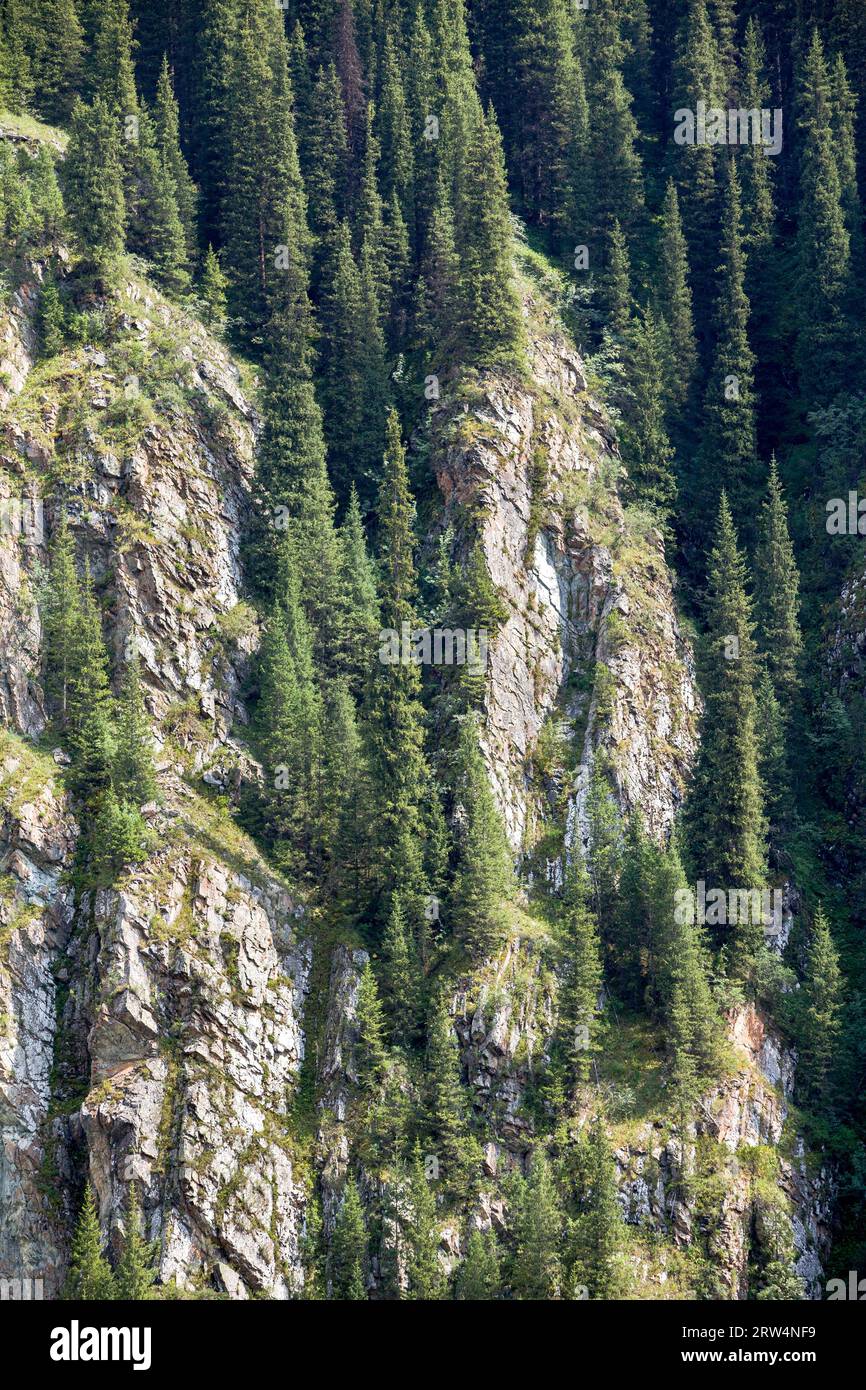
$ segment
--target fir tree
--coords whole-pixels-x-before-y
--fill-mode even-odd
[[[326,684],[323,746],[322,801],[319,819],[323,854],[330,855],[332,862],[340,848],[349,849],[342,843],[341,832],[346,823],[347,801],[363,800],[361,739],[357,724],[354,703],[345,678],[340,675]]]
[[[90,107],[77,101],[73,111],[64,170],[66,204],[75,233],[99,269],[105,271],[113,265],[124,249],[125,205],[120,148],[120,136],[116,122],[105,102],[98,97]]]
[[[386,1061],[385,1034],[386,1028],[384,1015],[375,978],[368,959],[362,969],[359,984],[356,1011],[356,1022],[358,1037],[355,1052],[360,1087],[368,1094],[376,1091],[384,1076]]]
[[[360,696],[369,671],[379,628],[375,575],[367,549],[357,490],[352,486],[349,495],[349,502],[340,531],[343,608],[341,665],[355,694]]]
[[[416,1144],[411,1164],[408,1194],[412,1217],[408,1230],[408,1257],[407,1261],[408,1293],[410,1298],[425,1301],[442,1300],[445,1296],[446,1281],[443,1268],[438,1258],[439,1224],[437,1220],[435,1196],[426,1175],[420,1150]]]
[[[587,862],[592,890],[592,906],[602,931],[607,935],[614,920],[623,855],[622,821],[616,801],[612,793],[606,761],[601,755],[597,755],[593,767],[587,799],[587,814],[589,837],[587,852]]]
[[[630,263],[627,243],[618,219],[614,221],[608,241],[607,266],[604,284],[604,295],[607,323],[610,332],[621,338],[625,333],[631,319],[633,304],[630,285]]]
[[[143,1237],[141,1213],[134,1183],[130,1189],[129,1204],[124,1242],[116,1273],[116,1295],[119,1299],[140,1301],[148,1298],[155,1278],[155,1271],[153,1267],[154,1250]]]
[[[843,53],[836,53],[829,76],[831,113],[834,146],[840,189],[840,199],[850,240],[852,257],[858,261],[863,249],[862,212],[858,186],[855,122],[857,101],[849,81]]]
[[[415,318],[415,335],[427,360],[435,368],[443,361],[456,329],[458,318],[459,266],[455,240],[455,229],[452,205],[444,180],[440,180],[436,189],[421,261],[421,267],[416,296]]]
[[[15,114],[20,114],[28,108],[33,92],[33,78],[27,40],[26,10],[22,0],[5,0],[0,20],[0,102]]]
[[[379,146],[373,127],[374,108],[369,104],[367,108],[364,155],[358,199],[354,217],[354,250],[359,264],[366,258],[375,288],[381,323],[387,323],[390,311],[390,272],[385,248],[383,206],[378,184]]]
[[[109,787],[111,762],[110,718],[111,710],[107,655],[103,639],[100,614],[94,596],[88,564],[81,590],[81,599],[71,637],[68,666],[67,693],[67,739],[72,757],[71,778],[74,791],[85,800],[97,799]]]
[[[709,956],[702,929],[695,919],[695,913],[681,910],[683,890],[688,888],[676,841],[673,837],[666,850],[656,861],[652,885],[654,978],[648,1001],[665,1030],[668,1045],[674,1094],[678,1101],[681,1113],[688,1110],[718,1071],[722,1050],[722,1028],[710,987]]]
[[[656,981],[656,881],[660,852],[648,834],[639,807],[629,816],[625,835],[622,870],[619,881],[619,900],[615,918],[608,932],[612,947],[612,962],[618,993],[636,1008],[652,1003]]]
[[[762,268],[766,251],[772,244],[775,217],[772,170],[773,162],[760,142],[745,145],[738,157],[742,185],[743,241],[748,254],[750,282],[755,264]],[[766,64],[766,54],[759,26],[753,15],[747,23],[744,39],[741,76],[739,85],[740,107],[748,111],[765,109],[770,98],[770,89],[763,75]]]
[[[501,1276],[495,1236],[492,1231],[482,1232],[473,1227],[466,1243],[466,1254],[457,1272],[455,1296],[458,1300],[473,1301],[484,1301],[495,1300],[500,1296]]]
[[[683,220],[689,244],[697,324],[702,324],[708,312],[711,293],[711,280],[714,261],[716,193],[715,184],[715,148],[711,145],[694,143],[678,147],[675,167]],[[699,101],[705,102],[707,109],[720,106],[722,100],[717,52],[705,0],[688,0],[686,12],[677,36],[670,105],[667,117],[669,123],[676,110],[697,111]],[[669,140],[671,136],[669,125],[666,131]]]
[[[128,240],[130,249],[152,261],[156,278],[170,293],[179,294],[189,287],[188,256],[186,239],[178,208],[175,182],[165,158],[158,148],[153,123],[149,113],[142,108],[139,118],[137,152],[128,221]]]
[[[155,798],[157,787],[153,757],[153,743],[143,697],[140,674],[140,665],[137,653],[133,648],[127,660],[123,675],[120,697],[117,703],[113,779],[117,794],[138,806]]]
[[[413,662],[373,660],[366,705],[373,798],[373,822],[377,854],[379,890],[385,903],[398,887],[410,923],[419,923],[426,891],[423,868],[424,811],[427,777],[423,748],[424,741],[419,669]],[[393,409],[388,415],[386,448],[378,511],[381,566],[380,614],[383,631],[402,636],[404,623],[415,631],[416,576],[414,562],[414,505],[410,490],[398,419]]]
[[[520,361],[523,349],[523,326],[512,271],[512,236],[500,137],[492,111],[487,116],[479,112],[472,130],[462,176],[456,228],[456,244],[459,262],[459,292],[456,310],[455,348],[463,362],[475,365]]]
[[[383,936],[382,947],[392,1037],[399,1046],[412,1042],[417,1030],[417,987],[418,965],[414,955],[412,935],[408,930],[399,895],[395,894],[392,899],[389,917]]]
[[[618,12],[611,6],[594,6],[586,12],[585,63],[590,118],[587,144],[591,178],[590,207],[593,233],[597,242],[607,237],[616,221],[627,232],[633,231],[643,211],[644,197],[642,166],[637,148],[638,130],[632,110],[632,100],[623,80],[622,69],[624,53]]]
[[[28,179],[32,210],[31,221],[32,235],[38,246],[50,249],[56,248],[65,230],[66,216],[64,203],[57,177],[54,157],[46,146],[41,146],[29,164]]]
[[[740,553],[727,499],[723,493],[708,571],[707,629],[702,666],[704,705],[701,745],[691,799],[692,850],[699,877],[711,887],[761,888],[766,874],[762,789],[759,776],[755,700],[756,665],[751,603],[745,588],[745,565]],[[741,971],[760,944],[761,924],[738,924],[736,947]]]
[[[180,143],[180,123],[178,106],[174,94],[167,58],[164,54],[157,84],[153,116],[157,148],[171,184],[178,215],[184,234],[188,260],[195,260],[197,251],[197,191],[191,177]]]
[[[242,344],[261,346],[264,328],[284,293],[283,277],[287,277],[291,297],[302,293],[295,285],[305,275],[309,249],[305,197],[295,141],[285,35],[281,15],[253,10],[241,14],[232,64],[230,89],[230,168],[222,200],[224,239],[224,267],[229,278],[229,306],[235,332]]]
[[[588,1177],[587,1210],[580,1221],[580,1241],[579,1274],[591,1300],[607,1300],[616,1297],[621,1287],[620,1256],[623,1237],[623,1220],[618,1201],[614,1162],[609,1140],[601,1119],[597,1117],[590,1127],[588,1139]]]
[[[33,96],[37,113],[49,122],[64,122],[70,114],[74,98],[73,94],[81,76],[83,52],[83,32],[75,0],[45,0],[40,6],[39,22],[33,32],[32,55]]]
[[[828,1108],[828,1084],[841,1030],[840,1018],[843,990],[838,954],[824,909],[820,905],[815,914],[806,954],[803,982],[798,996],[796,1009],[798,1054],[797,1087],[803,1102],[819,1110]]]
[[[202,306],[202,319],[212,328],[220,330],[225,326],[227,298],[226,292],[228,281],[221,267],[219,259],[210,243],[203,261],[199,285],[199,294]]]
[[[572,21],[565,0],[543,0],[538,4],[517,7],[514,55],[516,111],[518,122],[516,164],[525,214],[556,237],[569,229],[566,224],[567,204],[562,195],[570,172],[573,134],[572,126],[576,79],[575,75]]]
[[[798,670],[802,641],[799,624],[799,575],[788,528],[788,513],[774,457],[770,466],[768,494],[762,508],[759,544],[755,556],[755,588],[760,650],[767,664],[775,693],[785,712],[789,715],[796,696],[799,682]]]
[[[134,147],[137,139],[134,122],[140,112],[135,78],[133,29],[130,18],[128,0],[103,0],[96,10],[97,17],[92,59],[88,66],[88,75],[93,92],[102,99],[125,132],[126,137],[122,147],[124,167],[128,173],[134,160]]]
[[[113,1275],[110,1267],[102,1252],[102,1241],[99,1221],[93,1192],[89,1184],[86,1189],[72,1243],[67,1298],[90,1301],[112,1300],[116,1295]]]
[[[121,870],[130,865],[143,862],[153,846],[153,839],[137,807],[118,797],[111,786],[100,790],[91,797],[89,809],[92,817],[85,831],[82,846],[85,852],[84,869],[89,881],[102,885],[111,885]]]
[[[598,1045],[598,1000],[602,979],[601,951],[597,924],[589,906],[590,884],[583,860],[578,860],[568,866],[563,901],[563,974],[559,998],[559,1026],[565,1062],[571,1080],[579,1085],[589,1079],[593,1055]]]
[[[686,402],[697,365],[697,355],[688,264],[688,250],[679,210],[679,202],[675,182],[669,179],[666,189],[661,218],[657,256],[656,303],[667,330],[668,340],[665,380],[666,392],[674,420],[680,415]]]
[[[773,856],[777,857],[779,846],[779,832],[783,822],[788,817],[790,792],[785,739],[786,722],[766,662],[762,662],[756,694],[756,729],[759,757],[759,772],[764,791],[765,812],[768,823],[768,841]]]
[[[429,1021],[425,1068],[428,1121],[434,1150],[440,1158],[442,1180],[449,1191],[463,1194],[467,1182],[477,1168],[480,1156],[476,1142],[469,1137],[466,1098],[460,1080],[460,1055],[445,992],[440,990],[433,999]]]
[[[559,1246],[563,1220],[559,1199],[547,1159],[542,1149],[538,1148],[533,1154],[527,1179],[520,1189],[520,1198],[515,1217],[515,1251],[511,1280],[514,1297],[524,1300],[547,1300],[560,1298],[562,1274]]]
[[[735,162],[730,158],[726,164],[726,186],[722,219],[721,259],[715,313],[716,336],[703,413],[704,440],[701,466],[705,473],[703,515],[711,511],[719,485],[727,490],[733,515],[739,520],[753,516],[756,486],[756,456],[754,358],[748,339],[749,303],[745,292],[739,188]]]
[[[381,195],[386,206],[393,206],[392,200],[396,197],[411,241],[414,236],[414,167],[415,161],[410,120],[399,59],[392,30],[385,33],[380,64],[379,94],[375,110],[376,131],[381,153]]]
[[[340,79],[332,63],[317,73],[311,99],[310,131],[301,148],[304,155],[303,174],[309,205],[309,222],[313,245],[313,267],[312,280],[314,292],[318,295],[324,269],[336,256],[340,238],[340,229],[348,211],[348,153],[345,119]]]
[[[22,169],[12,149],[5,142],[0,148],[0,226],[5,240],[13,251],[30,239],[33,223],[33,210],[29,184],[22,176]]]
[[[467,717],[461,726],[457,758],[455,797],[457,808],[454,818],[458,821],[457,860],[450,896],[451,916],[455,933],[473,959],[480,959],[498,949],[508,932],[506,903],[512,891],[513,875],[510,852],[501,818],[495,803],[478,743],[478,726],[474,717]]]
[[[323,1223],[320,1199],[313,1194],[307,1204],[303,1236],[300,1243],[305,1275],[303,1287],[303,1297],[305,1301],[321,1301],[327,1297],[327,1267],[325,1258]]]
[[[850,235],[846,226],[838,164],[836,158],[829,77],[821,41],[816,29],[801,67],[798,124],[801,142],[800,179],[797,240],[797,360],[802,379],[818,397],[827,396],[844,381],[847,355],[847,331],[842,314],[850,275]]]
[[[626,327],[623,352],[626,385],[621,402],[623,421],[620,433],[620,442],[628,477],[626,496],[653,511],[662,527],[666,527],[675,504],[677,488],[673,465],[673,450],[665,423],[665,397],[663,373],[664,343],[662,332],[651,307],[647,306],[636,314]]]
[[[361,1301],[366,1299],[367,1255],[368,1240],[363,1210],[355,1181],[351,1176],[347,1181],[342,1203],[336,1221],[331,1245],[330,1266],[330,1279],[333,1299],[349,1301]]]
[[[43,285],[39,308],[39,334],[42,355],[46,358],[56,356],[63,349],[65,337],[65,316],[62,301],[56,284],[53,279],[46,279]]]
[[[238,0],[203,0],[198,9],[191,79],[196,99],[192,105],[191,141],[195,176],[201,188],[201,205],[202,241],[220,247],[223,227],[223,204],[231,168],[232,91],[233,59],[236,43],[236,18],[239,7]]]
[[[338,499],[345,504],[353,482],[365,511],[371,506],[381,472],[385,394],[385,354],[376,282],[370,257],[366,257],[359,269],[352,254],[348,225],[343,225],[337,234],[334,252],[324,272],[320,318],[322,334],[320,369],[320,391],[331,470]]]

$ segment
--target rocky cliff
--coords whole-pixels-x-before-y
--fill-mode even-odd
[[[239,553],[250,489],[256,420],[233,361],[195,321],[169,307],[142,282],[132,279],[92,314],[93,340],[44,363],[36,361],[33,318],[41,269],[32,265],[9,297],[0,326],[6,399],[0,441],[3,495],[39,499],[23,513],[39,520],[18,533],[9,525],[0,539],[0,640],[4,734],[2,883],[2,1166],[0,1170],[0,1271],[44,1273],[47,1292],[56,1292],[63,1278],[72,1210],[85,1174],[94,1181],[102,1221],[112,1240],[119,1235],[128,1184],[136,1183],[149,1236],[160,1241],[160,1276],[182,1287],[212,1281],[236,1297],[253,1287],[284,1297],[302,1282],[298,1253],[306,1185],[297,1176],[287,1118],[304,1052],[303,1016],[312,947],[303,938],[303,907],[266,864],[208,788],[233,788],[251,761],[232,736],[247,718],[238,687],[257,633],[251,608],[243,600]],[[80,558],[91,566],[115,656],[137,645],[157,747],[163,804],[145,808],[159,847],[145,865],[110,889],[75,899],[66,884],[76,836],[62,790],[62,754],[35,749],[46,724],[39,680],[39,586],[61,488]]]
[[[507,617],[490,649],[485,737],[490,771],[513,847],[527,854],[539,842],[553,806],[565,796],[569,843],[585,835],[585,797],[596,750],[608,751],[623,810],[640,805],[649,828],[658,835],[670,827],[694,753],[697,704],[691,654],[678,625],[661,537],[641,514],[624,510],[617,489],[621,468],[612,431],[587,382],[585,369],[554,315],[530,284],[525,289],[525,312],[532,329],[529,373],[522,381],[483,372],[435,410],[431,422],[432,458],[445,505],[442,526],[454,525],[458,558],[462,516],[476,517],[488,571],[507,608]],[[571,749],[562,766],[537,771],[537,745],[547,723]]]
[[[0,312],[0,490],[43,523],[0,535],[0,709],[5,727],[0,765],[0,1274],[41,1273],[51,1294],[63,1285],[73,1215],[85,1178],[93,1181],[105,1234],[116,1245],[134,1182],[150,1239],[158,1241],[160,1278],[181,1288],[290,1297],[303,1285],[300,1245],[313,1172],[321,1179],[325,1230],[332,1228],[349,1162],[358,976],[366,956],[356,943],[319,941],[298,894],[271,869],[231,817],[236,788],[258,771],[245,746],[244,675],[259,629],[245,594],[240,547],[249,505],[257,424],[250,382],[220,344],[131,273],[118,292],[93,306],[79,345],[40,362],[33,323],[42,272],[26,266]],[[659,534],[619,499],[616,443],[580,360],[542,296],[527,283],[524,301],[533,345],[530,371],[522,379],[484,373],[442,394],[425,432],[443,506],[434,534],[452,528],[455,563],[466,558],[470,517],[507,615],[491,647],[484,692],[484,748],[513,849],[529,873],[555,880],[585,835],[585,798],[592,763],[605,750],[623,807],[640,806],[653,833],[662,835],[675,816],[694,751],[697,697]],[[162,800],[144,808],[159,848],[111,888],[75,896],[69,877],[78,832],[63,789],[63,755],[48,742],[40,672],[39,588],[61,492],[81,561],[89,561],[115,657],[136,644],[157,748]],[[743,1295],[754,1180],[742,1151],[780,1145],[793,1062],[756,1014],[731,1019],[740,1059],[694,1133],[694,1152],[677,1154],[655,1095],[623,1101],[618,1147],[622,1206],[635,1232],[634,1277],[656,1297],[688,1288],[677,1262],[702,1218],[699,1197],[687,1193],[708,1145],[742,1163],[716,1233],[730,1296]],[[474,1110],[484,1127],[484,1182],[474,1219],[480,1228],[508,1222],[499,1179],[524,1161],[535,1130],[537,1091],[556,1022],[557,977],[542,926],[520,907],[506,951],[453,984],[452,1014]],[[827,1236],[826,1188],[794,1144],[779,1171],[793,1208],[803,1271],[814,1285]],[[655,1044],[624,1029],[602,1083],[616,1093],[622,1052]],[[443,1218],[441,1259],[450,1268],[460,1251],[460,1233]],[[313,1082],[315,1120],[297,1120],[303,1070]],[[657,1238],[652,1259],[639,1241],[647,1230]]]

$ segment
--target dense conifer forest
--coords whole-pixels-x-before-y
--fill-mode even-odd
[[[38,647],[26,677],[41,713],[32,728],[3,706],[15,777],[46,758],[76,829],[63,868],[69,929],[49,979],[58,1022],[29,1223],[57,1222],[58,1295],[104,1300],[258,1295],[311,1299],[809,1299],[866,1265],[866,784],[862,754],[866,698],[866,317],[865,313],[866,9],[860,0],[114,0],[0,0],[0,326],[28,317],[25,373],[1,375],[4,535],[38,502],[42,525],[19,597],[37,615]],[[181,552],[230,532],[235,606],[206,598],[233,703],[228,774],[188,761],[181,779],[230,873],[290,895],[303,970],[297,1064],[278,1096],[249,1085],[273,1171],[238,1137],[230,1165],[277,1193],[279,1162],[291,1164],[294,1218],[245,1211],[238,1224],[274,1246],[269,1275],[225,1233],[241,1178],[221,1176],[211,1218],[177,1255],[166,1211],[197,1179],[187,1139],[189,1007],[161,1015],[199,941],[191,876],[165,915],[166,845],[189,814],[173,779],[203,720],[193,679],[164,694],[147,633],[183,603],[159,581],[160,525],[143,507],[147,470],[106,501],[91,462],[104,445],[124,470],[189,411],[204,455],[234,458],[241,426],[254,440],[242,507],[187,516]],[[518,662],[511,578],[543,574],[560,536],[574,576],[591,548],[602,587],[630,569],[637,588],[579,625],[576,578],[548,654],[560,683],[535,723],[530,689],[524,748],[502,714]],[[110,1068],[88,1034],[130,980],[103,963],[106,903],[146,882],[149,947],[175,981],[149,997],[158,1025],[142,1057],[124,1042]],[[92,1132],[128,1064],[163,1067],[152,1149],[137,1148],[122,1190],[100,1179]],[[245,938],[223,927],[210,950],[224,1005],[276,1027],[273,983],[253,1005]],[[219,354],[248,407],[239,426],[211,396],[207,353]],[[5,858],[0,963],[29,922]],[[498,487],[521,496],[522,556],[496,528]],[[113,508],[113,555],[87,540],[85,513]],[[123,618],[135,573],[148,575],[148,622]],[[640,681],[669,694],[670,720],[628,700]],[[11,1205],[0,1270],[15,1275],[15,1219]],[[530,456],[515,445],[524,408],[534,418]],[[553,381],[551,359],[571,363],[572,396]],[[86,380],[94,366],[109,373],[105,407]],[[645,635],[655,622],[676,636],[661,655]],[[605,640],[584,651],[574,634],[599,622]],[[584,461],[571,477],[561,462],[565,439]],[[443,636],[464,643],[455,660],[436,654]],[[637,652],[631,686],[617,657]],[[534,597],[520,619],[542,624]]]

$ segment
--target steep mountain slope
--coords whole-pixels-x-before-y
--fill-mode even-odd
[[[302,1190],[294,1173],[285,1114],[304,1051],[302,1020],[311,949],[301,938],[303,908],[236,827],[210,787],[237,787],[251,760],[232,738],[246,718],[238,688],[256,637],[253,611],[242,601],[239,553],[251,478],[256,419],[228,354],[200,327],[135,280],[94,311],[99,342],[34,366],[32,311],[38,297],[39,266],[28,268],[6,318],[3,359],[16,365],[3,422],[3,475],[7,494],[42,497],[46,529],[57,523],[59,484],[80,556],[88,561],[98,586],[113,652],[137,644],[156,739],[163,804],[146,809],[160,847],[147,863],[111,889],[76,897],[67,885],[75,854],[75,832],[62,789],[63,757],[33,750],[46,724],[39,678],[39,583],[46,561],[43,536],[4,534],[2,633],[6,722],[16,733],[4,734],[3,1123],[5,1146],[0,1261],[11,1273],[25,1264],[44,1271],[47,1292],[58,1292],[82,1177],[93,1179],[107,1231],[115,1233],[131,1181],[138,1185],[148,1224],[161,1239],[160,1275],[184,1285],[224,1264],[224,1284],[235,1293],[240,1269],[250,1284],[284,1294],[298,1283]]]
[[[38,598],[46,537],[3,535],[3,884],[0,972],[3,1020],[1,1270],[41,1269],[51,1294],[61,1289],[82,1181],[93,1180],[104,1230],[116,1249],[134,1182],[164,1283],[287,1297],[303,1288],[301,1246],[314,1173],[320,1177],[326,1230],[333,1229],[358,1125],[355,1019],[364,949],[324,932],[231,818],[241,784],[260,775],[245,743],[244,677],[259,636],[241,565],[258,420],[241,369],[210,335],[132,275],[116,295],[92,306],[93,339],[42,363],[32,325],[41,273],[27,266],[4,317],[3,481],[8,495],[42,497],[47,531],[57,524],[61,487],[81,560],[91,564],[114,656],[136,642],[156,741],[162,802],[144,808],[159,848],[110,888],[77,894],[71,881],[77,832],[63,786],[64,756],[45,743]],[[478,373],[442,394],[423,433],[443,503],[428,544],[450,526],[456,564],[476,534],[507,615],[491,646],[484,690],[484,751],[512,845],[542,897],[521,895],[502,954],[452,978],[449,1004],[483,1151],[483,1177],[472,1220],[479,1230],[509,1227],[507,1173],[524,1165],[544,1104],[539,1096],[557,1020],[558,959],[543,911],[544,894],[585,837],[586,795],[593,758],[605,750],[623,809],[640,805],[656,837],[671,826],[694,753],[697,694],[659,537],[642,515],[621,507],[615,441],[580,360],[535,281],[522,286],[532,345],[529,374]],[[660,1041],[633,1019],[615,1018],[596,1081],[612,1101],[621,1204],[630,1226],[628,1256],[638,1297],[686,1296],[694,1287],[697,1241],[708,1242],[729,1297],[748,1291],[749,1234],[769,1170],[791,1199],[800,1270],[814,1292],[828,1238],[826,1182],[784,1130],[793,1060],[761,1015],[741,1008],[729,1018],[735,1045],[729,1072],[682,1151],[664,1095]],[[441,1260],[451,1270],[464,1249],[459,1219],[445,1202],[438,1215]],[[361,1182],[365,1201],[402,1198],[374,1166]],[[305,1055],[316,1107],[313,1124],[299,1112]],[[731,1178],[719,1206],[712,1204],[719,1173]]]

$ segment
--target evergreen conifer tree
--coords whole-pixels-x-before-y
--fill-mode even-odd
[[[368,1094],[376,1092],[383,1078],[387,1061],[385,1042],[386,1025],[377,985],[371,965],[367,959],[362,968],[358,992],[356,1015],[358,1038],[356,1046],[356,1059],[360,1086]]]
[[[842,978],[839,965],[839,957],[824,909],[820,905],[816,911],[806,952],[804,976],[797,1002],[797,1034],[799,1058],[797,1076],[798,1092],[804,1102],[818,1109],[828,1109],[828,1084],[841,1030]]]
[[[67,739],[72,757],[70,775],[74,791],[86,801],[95,801],[109,787],[112,755],[110,730],[111,716],[111,698],[108,674],[108,660],[103,638],[100,615],[93,591],[88,563],[81,589],[81,599],[71,636],[67,685]]]
[[[117,1298],[138,1301],[148,1298],[155,1278],[153,1266],[153,1251],[143,1236],[141,1212],[134,1184],[132,1184],[122,1253],[117,1265],[116,1276]]]
[[[755,418],[754,357],[748,338],[749,303],[745,292],[739,185],[734,159],[725,163],[726,183],[721,226],[722,233],[718,291],[715,308],[716,337],[704,406],[703,421],[704,437],[701,466],[706,474],[703,483],[703,516],[711,515],[719,485],[726,489],[734,518],[745,523],[755,513],[757,454]]]
[[[492,1231],[482,1232],[473,1227],[467,1240],[465,1257],[457,1271],[455,1296],[458,1300],[473,1301],[487,1301],[496,1299],[500,1296],[501,1279],[500,1266],[495,1237]]]
[[[93,1190],[87,1185],[72,1244],[67,1298],[89,1301],[103,1301],[113,1299],[116,1295],[113,1275],[110,1267],[102,1252],[102,1239]]]
[[[538,1147],[532,1155],[528,1178],[522,1187],[515,1222],[515,1252],[511,1280],[514,1296],[523,1300],[550,1300],[560,1298],[562,1279],[560,1240],[563,1223],[560,1203],[548,1161],[542,1149]]]
[[[178,215],[185,237],[187,258],[191,261],[197,258],[197,191],[191,177],[180,143],[180,118],[168,65],[167,58],[164,54],[156,90],[153,114],[157,148],[171,183]]]
[[[64,172],[66,206],[75,232],[99,269],[104,272],[112,266],[123,251],[126,213],[120,152],[121,142],[117,123],[109,108],[101,98],[96,98],[90,107],[78,101],[73,109]]]
[[[589,1080],[593,1055],[598,1046],[598,998],[602,981],[601,951],[597,924],[589,906],[590,886],[587,871],[581,859],[568,866],[563,901],[563,974],[559,1002],[559,1024],[566,1064],[571,1080],[580,1084]]]
[[[451,917],[455,933],[473,959],[480,959],[494,951],[502,944],[508,929],[506,903],[513,890],[513,874],[510,852],[501,818],[495,803],[478,743],[478,726],[475,717],[469,716],[463,721],[459,739],[455,796],[458,808],[455,816],[460,825],[457,843],[457,861],[450,895]]]
[[[40,6],[39,22],[33,29],[31,46],[32,58],[33,99],[37,112],[48,122],[63,122],[70,114],[74,98],[74,91],[81,78],[83,51],[83,32],[75,0],[45,0]]]
[[[711,888],[761,888],[766,875],[763,798],[759,775],[755,701],[756,665],[751,602],[745,588],[745,570],[727,500],[723,493],[708,570],[707,632],[704,645],[703,680],[704,710],[701,745],[690,804],[692,852],[698,875]],[[763,934],[760,924],[747,923],[737,926],[736,947],[741,971],[759,946]]]
[[[428,1119],[434,1151],[440,1158],[442,1180],[449,1191],[462,1193],[478,1164],[480,1156],[477,1144],[469,1135],[466,1097],[460,1079],[460,1056],[445,992],[440,990],[434,997],[429,1018],[425,1070],[427,1094]]]
[[[153,799],[157,792],[153,755],[153,743],[142,692],[138,653],[133,649],[128,657],[123,675],[120,696],[116,708],[116,726],[113,771],[114,786],[119,796],[138,806]]]
[[[685,405],[697,365],[697,356],[691,288],[689,282],[688,250],[680,214],[676,183],[671,179],[667,184],[662,210],[657,257],[656,303],[667,330],[669,345],[665,363],[665,378],[666,392],[674,419],[678,418]]]
[[[523,348],[523,326],[512,271],[512,236],[501,142],[492,110],[487,116],[479,111],[471,131],[461,182],[456,229],[456,245],[459,263],[459,292],[456,307],[455,347],[462,361],[475,365],[520,361]]]
[[[412,1217],[408,1230],[408,1250],[407,1269],[409,1298],[425,1301],[442,1300],[445,1295],[445,1274],[438,1257],[438,1249],[440,1229],[437,1221],[435,1196],[426,1175],[420,1150],[416,1145],[410,1168],[409,1195]]]
[[[212,328],[220,330],[225,326],[227,298],[226,292],[228,281],[221,267],[219,259],[210,243],[203,261],[199,285],[199,294],[202,305],[202,318]]]
[[[830,395],[845,379],[848,334],[843,314],[850,276],[850,234],[846,226],[841,183],[835,148],[830,81],[821,40],[816,29],[801,65],[799,80],[798,127],[801,141],[800,188],[796,250],[798,266],[796,290],[798,343],[797,360],[803,383],[820,399]]]
[[[355,1181],[351,1176],[347,1181],[342,1203],[336,1219],[331,1248],[330,1271],[332,1295],[335,1299],[347,1301],[361,1301],[366,1299],[367,1255],[368,1240],[363,1210]]]
[[[366,707],[373,799],[373,819],[380,895],[386,904],[398,888],[409,923],[416,927],[421,920],[426,890],[423,866],[424,815],[423,810],[427,782],[419,667],[412,662],[379,660],[372,660]],[[378,511],[381,570],[380,609],[382,629],[402,639],[405,623],[409,632],[416,630],[416,575],[414,561],[414,510],[397,414],[392,410],[388,416],[384,472],[380,489]]]
[[[579,1272],[591,1299],[604,1300],[615,1298],[621,1287],[620,1256],[623,1234],[623,1220],[618,1201],[614,1162],[609,1140],[601,1119],[597,1117],[590,1127],[588,1139],[588,1208],[581,1219]]]
[[[799,622],[799,575],[788,528],[788,511],[774,457],[770,466],[767,497],[762,508],[759,543],[755,557],[755,584],[759,642],[761,651],[768,668],[776,695],[787,716],[796,697],[799,681],[798,667],[802,644]]]

